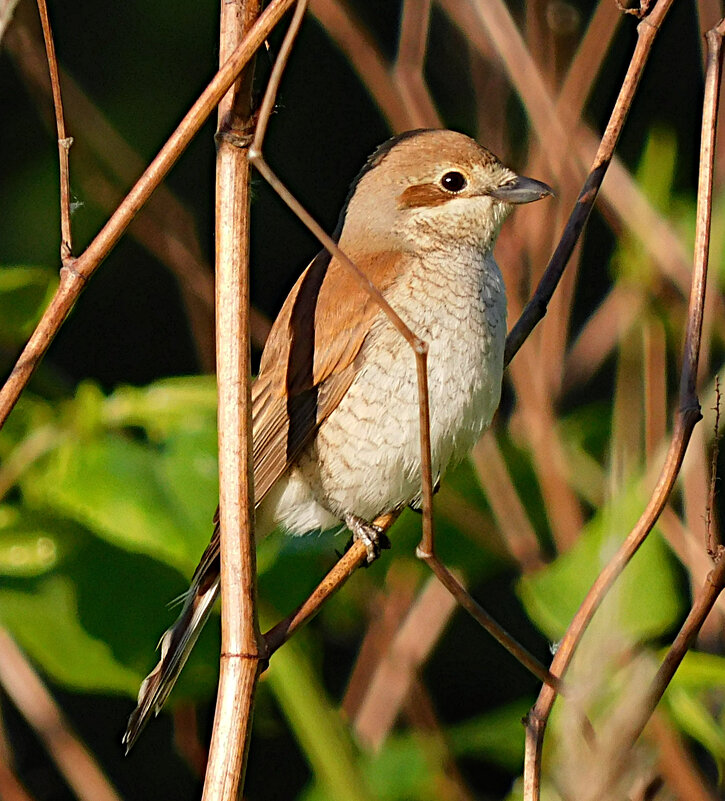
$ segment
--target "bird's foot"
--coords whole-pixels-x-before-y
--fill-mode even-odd
[[[370,523],[352,514],[347,514],[344,519],[347,526],[352,533],[353,542],[360,541],[364,544],[367,552],[367,564],[369,565],[379,557],[382,550],[391,548],[390,540],[381,528]]]

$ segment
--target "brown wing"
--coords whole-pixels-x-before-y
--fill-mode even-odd
[[[322,252],[311,263],[292,289],[272,329],[262,357],[259,376],[253,388],[253,423],[255,487],[255,499],[258,504],[271,487],[300,452],[322,422],[338,404],[352,382],[356,373],[355,360],[379,308],[346,267]],[[382,254],[362,256],[350,253],[351,258],[382,292],[388,289],[400,274],[401,257]]]
[[[323,253],[314,259],[290,293],[271,331],[262,359],[259,377],[253,387],[253,448],[256,502],[260,501],[309,440],[320,424],[338,404],[354,379],[356,369],[355,360],[379,308],[346,269]],[[128,752],[151,715],[158,712],[168,695],[213,606],[219,588],[219,532],[217,511],[213,536],[195,572],[179,618],[161,639],[161,660],[141,685],[137,706],[130,718],[123,740]],[[381,291],[386,291],[399,275],[400,259],[382,256],[364,257],[351,253],[351,257]]]

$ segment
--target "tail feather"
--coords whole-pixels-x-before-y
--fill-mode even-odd
[[[131,715],[122,742],[128,753],[152,715],[157,715],[172,689],[209,616],[219,591],[219,576],[218,559],[208,560],[203,559],[193,579],[181,612],[177,620],[164,634],[160,642],[161,655],[158,664],[144,680],[139,691],[137,706]]]

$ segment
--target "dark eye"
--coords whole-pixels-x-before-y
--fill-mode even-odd
[[[457,193],[463,190],[467,185],[467,180],[463,174],[457,171],[450,171],[443,175],[440,182],[443,188],[451,192]]]

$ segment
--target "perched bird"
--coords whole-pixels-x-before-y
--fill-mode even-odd
[[[421,471],[415,354],[347,268],[324,251],[311,262],[289,294],[271,330],[253,389],[253,454],[257,536],[261,538],[279,525],[294,535],[344,525],[373,548],[376,532],[371,522],[384,513],[421,502]],[[534,201],[552,193],[546,184],[513,173],[490,152],[465,135],[448,130],[414,130],[388,140],[373,153],[352,184],[335,233],[341,249],[372,280],[410,329],[429,344],[428,368],[433,476],[438,478],[448,466],[465,455],[491,421],[500,399],[506,329],[506,293],[492,250],[498,231],[514,205]],[[161,661],[143,683],[123,741],[129,750],[150,716],[160,710],[204,624],[219,591],[219,526],[192,579],[180,616],[161,639]]]

